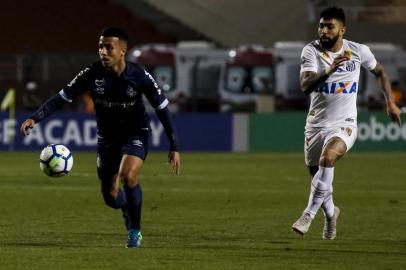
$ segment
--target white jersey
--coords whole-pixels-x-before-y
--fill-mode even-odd
[[[356,103],[361,66],[369,70],[375,69],[377,62],[375,58],[368,46],[343,39],[343,47],[336,53],[325,50],[320,46],[319,39],[308,44],[303,48],[301,56],[301,73],[307,71],[315,72],[320,74],[330,67],[336,57],[345,53],[349,54],[350,60],[343,63],[319,88],[319,90],[311,93],[311,102],[306,124],[306,128],[319,127],[329,127],[336,126],[340,124],[352,124],[356,125],[357,117],[357,110]]]

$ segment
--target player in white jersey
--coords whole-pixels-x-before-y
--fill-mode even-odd
[[[343,39],[346,30],[345,23],[345,15],[343,9],[336,7],[328,7],[321,12],[318,30],[319,39],[306,45],[302,51],[301,60],[300,82],[302,90],[311,96],[311,102],[305,128],[305,161],[312,178],[310,194],[307,207],[299,218],[292,226],[293,230],[302,235],[307,232],[316,214],[321,206],[325,216],[323,239],[333,240],[336,235],[336,223],[341,210],[334,205],[332,196],[333,190],[332,184],[333,180],[335,163],[353,146],[357,135],[357,112],[356,101],[361,66],[372,72],[380,82],[387,107],[387,112],[391,119],[400,125],[400,110],[392,100],[390,81],[381,64],[378,63],[369,48],[365,45]]]

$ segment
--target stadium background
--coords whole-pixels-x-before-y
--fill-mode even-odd
[[[117,25],[127,28],[131,40],[128,60],[140,63],[151,71],[172,102],[172,111],[177,112],[181,127],[192,126],[199,120],[202,132],[187,132],[187,128],[180,128],[183,150],[223,151],[284,150],[278,141],[284,138],[285,150],[301,151],[302,128],[309,99],[299,90],[298,75],[298,60],[302,46],[316,37],[317,14],[324,5],[336,3],[344,7],[348,18],[348,31],[347,38],[370,44],[377,57],[385,66],[398,92],[399,107],[405,106],[406,70],[406,54],[403,48],[406,44],[406,39],[403,35],[406,5],[404,1],[332,1],[255,1],[248,9],[245,1],[162,1],[156,0],[134,1],[117,0],[105,1],[61,1],[57,2],[44,0],[38,2],[24,1],[23,5],[10,1],[3,1],[3,7],[0,12],[0,23],[7,26],[2,30],[3,41],[0,57],[0,98],[4,98],[10,87],[16,91],[15,100],[16,111],[26,113],[35,109],[48,97],[58,91],[82,68],[97,59],[96,43],[100,29],[108,25]],[[382,117],[384,105],[378,86],[372,76],[364,72],[361,77],[358,103],[361,115],[360,119],[367,127],[359,131],[366,134],[355,149],[405,150],[406,128],[397,128],[391,125]],[[21,143],[19,136],[8,144],[12,126],[18,126],[19,117],[15,125],[8,120],[7,114],[2,113],[0,124],[0,149],[37,149],[40,145]],[[51,142],[64,143],[74,149],[92,149],[92,145],[80,142],[81,138],[57,133],[69,132],[64,123],[48,128],[44,123],[42,128],[53,134]],[[82,97],[73,104],[65,107],[63,111],[88,112],[89,101]],[[284,123],[285,129],[296,135],[291,137],[257,128],[256,125],[271,128],[277,122]],[[164,149],[166,141],[163,135],[158,144],[153,144],[153,149]],[[224,134],[221,144],[212,130]],[[289,111],[303,112],[291,118]],[[81,121],[82,116],[76,115],[74,121]],[[394,140],[399,143],[390,144]]]

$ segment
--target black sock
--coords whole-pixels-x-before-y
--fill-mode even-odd
[[[121,208],[122,208],[122,209],[127,207],[127,200],[126,195],[123,189],[121,187],[118,192],[117,196],[115,200],[116,201],[116,205]]]
[[[127,187],[125,189],[127,200],[127,208],[130,219],[129,229],[133,229],[140,230],[141,226],[140,227],[141,218],[142,196],[142,190],[140,184],[135,185],[137,186],[131,188]]]

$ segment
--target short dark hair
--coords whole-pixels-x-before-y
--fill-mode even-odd
[[[324,9],[320,12],[320,20],[321,18],[328,19],[335,19],[342,22],[345,26],[345,14],[343,9],[335,6],[331,6]]]
[[[108,28],[104,28],[101,33],[100,36],[109,37],[116,37],[123,41],[128,42],[128,36],[125,30],[121,28],[117,27],[106,27]]]

